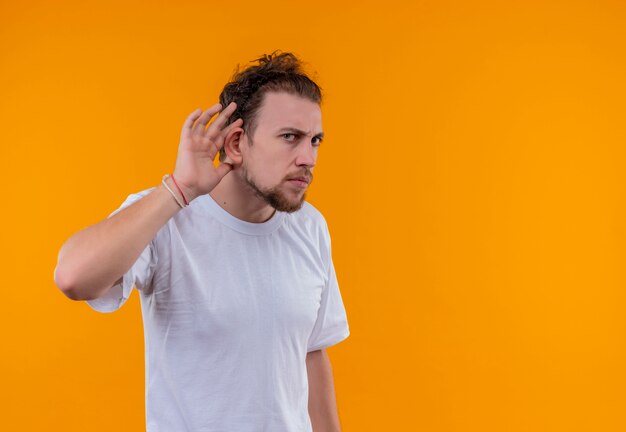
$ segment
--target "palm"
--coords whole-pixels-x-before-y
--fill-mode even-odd
[[[215,158],[224,143],[226,137],[231,130],[238,127],[243,123],[242,119],[238,119],[227,127],[222,128],[228,118],[237,107],[232,102],[227,108],[223,110],[209,126],[205,128],[211,117],[219,111],[222,105],[216,104],[203,113],[198,109],[188,116],[182,129],[175,170],[174,174],[179,185],[183,186],[197,196],[210,192],[232,168],[229,164],[220,164],[216,167],[214,163]]]

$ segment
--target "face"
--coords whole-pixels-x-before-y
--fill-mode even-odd
[[[257,117],[257,126],[250,146],[250,137],[243,138],[241,148],[242,158],[241,175],[243,180],[256,195],[278,211],[291,212],[300,209],[305,199],[306,191],[313,178],[312,172],[316,162],[318,149],[322,136],[321,110],[318,104],[300,96],[282,92],[272,92],[266,94]]]

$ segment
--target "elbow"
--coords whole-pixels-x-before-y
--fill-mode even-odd
[[[78,301],[85,300],[78,290],[75,289],[75,285],[72,281],[71,277],[67,273],[60,268],[58,263],[54,271],[54,280],[55,284],[65,296],[72,300]]]
[[[56,285],[65,296],[74,301],[85,301],[97,299],[106,293],[106,289],[96,289],[94,286],[88,285],[84,282],[77,282],[77,279],[72,276],[77,273],[69,272],[61,266],[57,265],[54,272],[54,280]]]
[[[59,265],[58,263],[54,270],[53,279],[54,277],[54,282],[57,287],[65,296],[73,300],[76,300],[76,294],[72,289],[66,276],[60,269]]]

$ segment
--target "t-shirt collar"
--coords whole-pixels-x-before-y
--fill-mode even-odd
[[[270,219],[261,223],[253,223],[242,220],[234,216],[224,209],[212,198],[210,194],[206,194],[199,197],[195,200],[214,217],[223,224],[239,232],[250,235],[266,235],[276,230],[280,225],[286,213],[276,210]]]

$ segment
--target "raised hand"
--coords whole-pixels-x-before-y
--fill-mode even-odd
[[[233,167],[227,163],[221,163],[215,168],[214,159],[223,145],[226,137],[231,130],[242,127],[243,121],[241,117],[223,129],[228,118],[236,109],[236,102],[231,102],[207,128],[206,126],[212,117],[223,108],[219,102],[203,112],[199,108],[190,114],[183,125],[174,174],[177,183],[183,190],[189,201],[199,196],[209,193]]]

